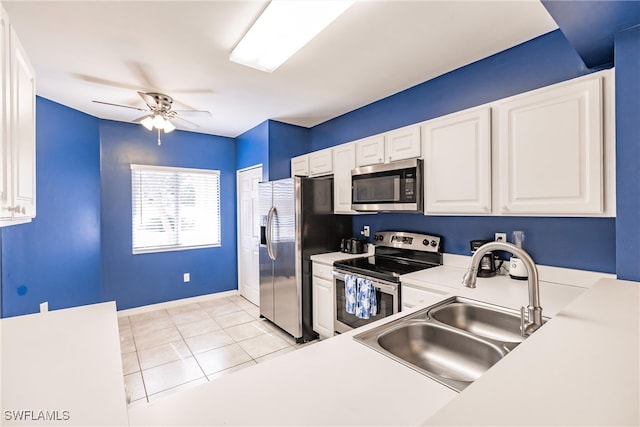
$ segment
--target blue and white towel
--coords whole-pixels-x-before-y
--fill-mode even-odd
[[[356,317],[363,319],[369,319],[373,314],[373,316],[377,315],[377,304],[376,291],[370,279],[358,278],[357,281],[357,296]]]
[[[345,275],[345,300],[346,298],[345,306],[345,310],[347,313],[354,314],[356,313],[357,284],[357,276],[351,275]]]

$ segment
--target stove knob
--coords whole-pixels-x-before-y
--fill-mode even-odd
[[[437,242],[434,240],[431,241],[431,246],[434,247],[438,246],[437,245]]]
[[[422,245],[429,246],[430,243],[428,239],[424,239],[422,243],[424,244]]]

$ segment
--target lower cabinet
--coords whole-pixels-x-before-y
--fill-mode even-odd
[[[452,291],[418,288],[410,285],[402,284],[401,287],[401,312],[419,306],[428,306],[436,303],[440,301],[448,294]]]
[[[314,262],[312,265],[312,275],[313,321],[313,330],[319,334],[321,339],[325,339],[334,335],[334,325],[335,299],[333,285],[332,270],[332,266],[327,265]]]

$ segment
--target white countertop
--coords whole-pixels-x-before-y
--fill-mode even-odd
[[[567,306],[552,320],[466,389],[434,416],[425,421],[424,425],[598,425],[640,425],[640,348],[639,344],[640,328],[640,283],[603,279]]]
[[[70,426],[109,425],[124,425],[128,423],[115,302],[105,303],[2,319],[0,323],[1,329],[1,381],[2,425],[59,425]]]
[[[129,411],[131,425],[369,425],[488,424],[528,425],[535,424],[638,424],[638,291],[640,284],[604,279],[590,289],[547,282],[541,282],[541,299],[545,316],[555,317],[460,394],[354,341],[353,334],[406,315],[400,313],[349,333],[334,337],[146,405],[132,406]],[[515,281],[505,277],[478,280],[477,289],[460,288],[462,268],[442,266],[406,277],[410,286],[438,288],[442,300],[451,295],[460,295],[516,309],[528,301],[526,282]],[[592,276],[580,274],[580,280],[588,283]]]

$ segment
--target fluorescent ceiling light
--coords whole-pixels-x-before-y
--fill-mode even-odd
[[[272,0],[257,20],[230,54],[231,61],[271,73],[351,6],[355,2],[348,0]]]

